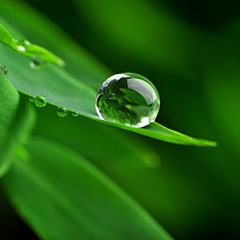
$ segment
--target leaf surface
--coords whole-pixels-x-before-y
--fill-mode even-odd
[[[20,144],[23,138],[30,132],[34,122],[34,115],[33,110],[25,101],[21,100],[17,91],[9,80],[3,75],[0,79],[0,177],[4,175],[8,171],[11,164],[11,155],[13,150],[16,145]]]
[[[16,51],[25,55],[32,57],[38,56],[42,59],[52,63],[54,63],[60,66],[64,66],[65,65],[64,61],[56,56],[52,53],[46,49],[37,45],[34,45],[27,41],[21,40],[17,40],[6,30],[2,24],[0,24],[0,42],[1,42]]]
[[[34,159],[30,162],[21,161],[20,159],[15,159],[14,164],[9,174],[4,177],[2,181],[9,197],[22,216],[28,222],[41,238],[46,239],[73,239],[109,239],[123,240],[127,239],[152,240],[150,239],[168,240],[172,239],[149,215],[146,211],[101,172],[80,155],[64,146],[44,138],[39,138],[33,137],[26,146]]]
[[[28,67],[28,60],[21,55],[14,52],[10,52],[9,49],[3,48],[0,50],[1,56],[1,61],[4,61],[4,64],[8,66],[9,70],[9,76],[15,87],[25,94],[34,96],[43,95],[49,103],[58,107],[64,107],[71,111],[74,111],[82,115],[90,118],[94,120],[101,121],[98,116],[95,109],[95,102],[96,92],[95,83],[99,81],[99,88],[101,84],[98,77],[89,78],[87,71],[79,71],[77,79],[63,69],[57,68],[57,66],[51,65],[44,69],[39,71],[37,71]],[[168,142],[180,144],[200,146],[216,146],[216,143],[207,140],[195,139],[185,135],[176,132],[156,123],[152,124],[146,128],[138,129],[119,124],[104,122],[105,123],[131,131],[140,134]],[[2,10],[4,9],[8,12],[3,14],[9,18],[15,17],[14,4],[8,9],[8,3],[4,3]],[[67,50],[71,51],[71,55],[74,56],[75,54],[74,48],[71,47],[72,42],[66,41],[64,46],[64,42],[58,48],[61,54],[61,48],[70,48]],[[56,36],[52,36],[50,41],[40,35],[40,38],[49,43],[55,39],[55,44],[58,45],[58,40]],[[25,29],[27,22],[23,21],[19,21],[20,29]],[[9,24],[7,24],[12,33],[17,32],[17,30]],[[34,28],[31,32],[32,35],[38,34],[38,28]],[[100,76],[102,72],[95,68],[95,76]],[[19,15],[25,9],[18,6],[18,11]],[[83,65],[81,59],[79,62],[79,66]],[[31,9],[27,8],[28,12],[32,11]],[[49,34],[45,31],[44,35]],[[4,20],[0,16],[0,20]],[[25,32],[30,28],[26,28]],[[82,66],[84,70],[86,68]],[[103,82],[106,79],[102,79]],[[86,79],[82,81],[81,79]]]

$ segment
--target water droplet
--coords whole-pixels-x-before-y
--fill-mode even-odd
[[[17,40],[18,50],[23,51],[21,52],[27,51],[28,47],[32,44],[28,41],[26,40]]]
[[[6,66],[0,64],[0,78],[2,76],[6,76],[7,74],[7,70]]]
[[[4,43],[3,45],[2,43],[2,47],[5,47]]]
[[[68,110],[67,109],[63,107],[59,107],[57,110],[57,113],[59,117],[63,117],[67,116],[68,112]]]
[[[78,117],[80,115],[76,112],[72,112],[72,116],[74,117]]]
[[[138,74],[132,73],[124,73],[120,74],[116,74],[108,78],[102,85],[98,91],[96,99],[96,110],[100,118],[107,121],[121,123],[130,126],[140,128],[138,127],[143,127],[155,121],[160,108],[160,98],[157,90],[153,84],[146,78]]]
[[[35,102],[36,97],[30,96],[29,99],[30,102]]]
[[[37,96],[35,99],[35,105],[38,107],[42,107],[46,106],[47,102],[46,98],[42,96]]]
[[[32,58],[30,62],[29,63],[30,67],[33,69],[39,70],[43,69],[46,65],[46,61],[41,58],[37,56],[33,58]]]

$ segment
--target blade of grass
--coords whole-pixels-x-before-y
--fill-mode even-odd
[[[27,61],[20,55],[2,48],[0,50],[2,59],[9,69],[9,76],[18,90],[27,95],[31,95],[35,96],[42,95],[46,98],[49,103],[58,107],[61,106],[67,108],[68,110],[77,112],[82,115],[98,121],[101,121],[98,116],[95,109],[95,102],[96,90],[90,87],[92,84],[82,83],[80,82],[65,71],[54,66],[50,65],[46,68],[40,71],[34,70],[27,66]],[[164,141],[178,144],[182,144],[200,146],[216,146],[216,143],[209,141],[199,139],[195,139],[166,128],[160,125],[157,127],[156,123],[152,124],[146,128],[137,129],[119,124],[109,123],[104,121],[104,123],[116,126],[128,130]],[[85,73],[79,72],[79,78],[86,78]],[[9,25],[8,25],[12,32],[17,31]],[[33,32],[39,32],[36,27]],[[92,82],[90,78],[88,82]]]
[[[0,12],[1,10],[2,19],[0,15],[0,22],[2,21],[7,28],[10,29],[11,25],[15,27],[14,32],[11,30],[14,35],[20,39],[27,37],[30,41],[35,42],[57,53],[66,63],[65,69],[75,77],[87,85],[97,90],[105,78],[106,79],[113,72],[83,48],[54,23],[46,18],[46,17],[26,3],[14,1],[2,1]],[[18,31],[15,29],[21,29],[24,36]]]
[[[5,77],[0,77],[0,90],[1,88],[0,95],[0,177],[4,175],[9,169],[11,165],[11,159],[12,151],[16,145],[20,144],[23,139],[31,130],[34,122],[34,118],[33,109],[26,102],[19,98],[19,94],[10,81]]]
[[[53,63],[54,63],[62,67],[65,65],[64,61],[46,49],[37,45],[29,44],[31,43],[25,40],[18,40],[14,39],[12,35],[7,31],[1,23],[0,24],[0,42],[16,51],[30,57],[40,56],[43,60]]]
[[[10,172],[1,180],[9,197],[22,216],[32,227],[41,238],[46,239],[109,239],[124,240],[128,239],[151,240],[168,240],[172,239],[151,217],[144,209],[106,176],[80,155],[64,146],[56,143],[45,138],[39,138],[33,137],[26,146],[34,159],[30,162],[26,162],[16,159]],[[63,217],[69,220],[64,222]]]

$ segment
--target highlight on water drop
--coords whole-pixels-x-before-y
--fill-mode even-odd
[[[32,96],[30,96],[29,99],[29,101],[33,103],[34,102],[35,102],[36,97]]]
[[[7,76],[7,74],[8,70],[7,70],[6,66],[0,64],[0,77],[3,76]]]
[[[36,56],[32,58],[31,59],[29,63],[29,64],[31,68],[36,70],[40,70],[46,67],[46,63],[47,65],[46,61],[41,58],[37,56]]]
[[[116,74],[108,78],[102,85],[99,89],[97,93],[95,106],[98,114],[101,119],[107,121],[119,123],[130,126],[138,128],[143,127],[155,121],[160,108],[160,99],[159,94],[155,86],[146,78],[138,74],[134,73],[123,73],[119,74]]]
[[[80,115],[76,112],[72,112],[72,116],[74,117],[78,117]]]
[[[67,109],[63,107],[59,107],[57,110],[57,115],[60,117],[66,117],[68,113],[68,110]]]
[[[24,52],[25,50],[26,52],[28,48],[31,44],[29,41],[25,40],[17,40],[17,42],[16,42],[18,46],[18,50]]]
[[[38,107],[42,107],[46,106],[47,102],[46,98],[43,96],[37,96],[35,99],[35,105]]]

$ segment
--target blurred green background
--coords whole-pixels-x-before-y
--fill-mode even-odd
[[[29,0],[21,2],[27,2],[45,15],[67,32],[74,39],[115,73],[128,72],[136,72],[150,79],[156,86],[159,91],[161,99],[160,113],[156,121],[168,127],[195,137],[213,140],[219,143],[218,148],[200,148],[174,145],[130,133],[125,135],[136,138],[136,146],[138,140],[146,142],[155,152],[156,162],[161,156],[161,165],[155,169],[135,169],[124,164],[114,164],[114,157],[119,151],[116,142],[116,149],[112,149],[101,156],[98,149],[112,141],[111,134],[112,127],[103,126],[100,132],[94,130],[101,124],[80,116],[79,135],[75,131],[77,124],[73,118],[59,119],[51,106],[38,110],[38,120],[34,134],[48,137],[65,144],[82,153],[130,194],[177,240],[220,239],[240,239],[240,149],[239,145],[240,121],[240,2],[232,0],[225,1],[209,0],[164,0],[160,1],[148,0],[74,0],[70,1],[58,0]],[[0,239],[14,239],[29,236],[33,239],[38,239],[19,218],[0,190],[0,220],[1,226]],[[90,135],[85,126],[92,131],[90,137],[83,140],[83,136]],[[126,133],[122,130],[116,130],[120,135]],[[90,146],[97,150],[93,153]]]

